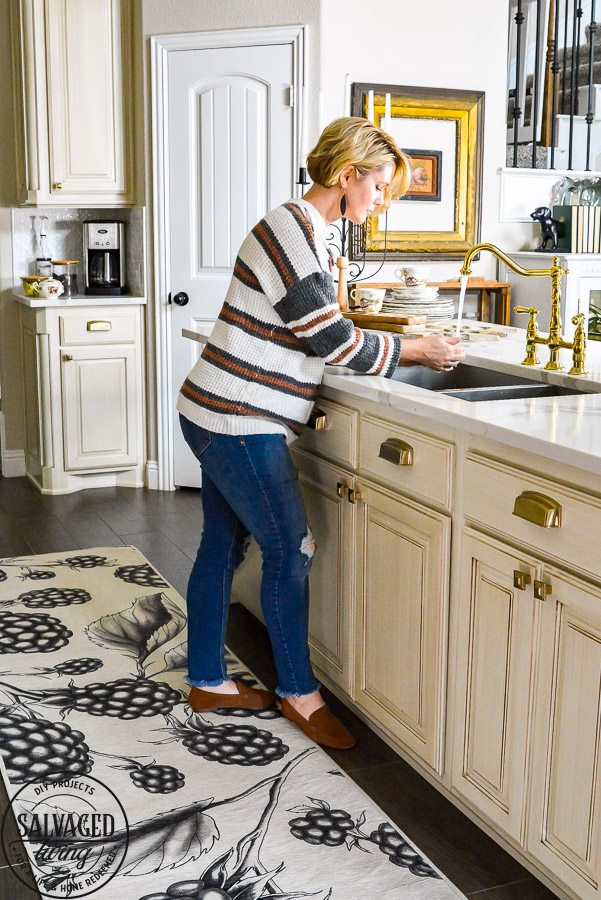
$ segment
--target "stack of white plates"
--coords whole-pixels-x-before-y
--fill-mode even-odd
[[[429,286],[411,288],[400,286],[393,289],[386,294],[382,308],[383,312],[395,313],[405,315],[426,315],[428,320],[445,321],[453,318],[454,310],[452,299],[447,300],[440,297],[437,287],[427,287]]]

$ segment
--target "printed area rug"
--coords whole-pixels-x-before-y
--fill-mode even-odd
[[[29,860],[29,867],[11,834],[8,815],[2,823],[2,844],[14,876],[49,898],[94,896],[100,900],[295,900],[306,897],[316,900],[444,900],[463,896],[326,754],[274,708],[261,711],[227,710],[195,715],[186,704],[186,620],[184,600],[134,547],[117,547],[0,560],[0,754],[2,774]],[[229,675],[255,686],[262,686],[235,655],[228,653]]]

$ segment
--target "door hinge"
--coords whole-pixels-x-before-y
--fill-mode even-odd
[[[288,86],[287,92],[288,96],[288,100],[287,102],[289,107],[294,107],[294,99],[295,101],[294,92],[294,85],[292,84]]]

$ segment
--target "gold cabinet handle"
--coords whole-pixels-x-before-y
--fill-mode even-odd
[[[63,357],[63,361],[71,361],[73,360],[73,356],[70,354],[64,354]]]
[[[535,524],[545,528],[561,527],[562,507],[558,502],[543,494],[533,491],[523,491],[515,500],[513,514]]]
[[[350,490],[349,486],[341,482],[337,482],[337,494],[339,497],[343,497],[348,494]]]
[[[378,457],[399,466],[413,466],[413,447],[403,440],[396,438],[387,438],[380,446]]]
[[[315,407],[312,411],[306,426],[315,430],[327,430],[329,427],[326,414],[321,410]]]
[[[104,332],[112,330],[112,324],[110,321],[100,320],[91,320],[87,322],[87,331],[92,332]]]
[[[532,578],[530,574],[522,572],[518,570],[514,570],[513,577],[513,581],[514,587],[522,591],[526,590],[526,586],[531,583]]]
[[[360,500],[361,500],[361,495],[360,491],[350,489],[348,493],[348,498],[349,502],[353,503],[353,504]]]
[[[534,595],[537,600],[545,601],[552,592],[552,586],[549,584],[541,581],[535,580],[534,583]]]
[[[54,182],[52,185],[52,189],[55,190],[62,190],[63,186],[62,183],[58,182]]]

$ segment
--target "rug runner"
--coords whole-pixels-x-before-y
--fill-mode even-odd
[[[186,704],[187,651],[185,602],[135,547],[115,547],[0,560],[0,768],[29,860],[11,838],[6,814],[2,824],[2,846],[14,876],[47,898],[92,896],[100,900],[169,900],[176,897],[198,900],[376,900],[446,900],[464,896],[448,880],[323,751],[274,708],[260,711],[226,710],[196,715]],[[227,652],[228,674],[253,686],[263,686],[234,654]]]

